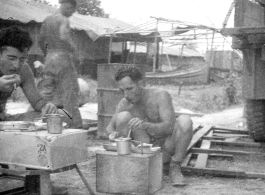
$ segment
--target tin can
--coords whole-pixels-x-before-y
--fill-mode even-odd
[[[62,119],[62,115],[56,114],[48,114],[47,116],[46,114],[47,120],[47,127],[48,133],[55,134],[60,134],[62,133],[63,127],[62,123],[63,123]]]
[[[119,139],[115,139],[115,140],[117,147],[117,153],[120,155],[126,155],[131,154],[131,144],[130,142],[131,138],[121,138]]]

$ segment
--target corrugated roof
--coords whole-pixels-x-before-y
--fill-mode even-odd
[[[1,0],[0,13],[0,19],[11,19],[19,21],[23,23],[27,23],[33,21],[38,23],[42,23],[45,18],[50,15],[57,11],[57,8],[47,5],[28,0]],[[70,19],[70,27],[74,29],[81,30],[85,30],[90,37],[95,40],[99,37],[104,35],[104,34],[114,30],[131,28],[134,26],[119,20],[110,18],[104,18],[94,17],[77,14],[75,13]]]

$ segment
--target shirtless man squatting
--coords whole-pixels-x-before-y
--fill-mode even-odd
[[[188,147],[191,141],[193,132],[192,121],[190,117],[186,115],[181,115],[176,118],[170,94],[167,91],[153,88],[147,88],[142,85],[142,74],[139,69],[132,67],[122,67],[115,73],[115,79],[118,83],[119,89],[124,93],[124,98],[119,103],[116,109],[116,111],[106,129],[109,135],[109,139],[112,140],[119,137],[127,137],[130,128],[131,130],[131,139],[146,143],[150,143],[154,146],[160,146],[163,154],[163,163],[170,163],[170,172],[169,170],[172,186],[179,186],[187,184],[181,170],[181,164],[185,156]]]

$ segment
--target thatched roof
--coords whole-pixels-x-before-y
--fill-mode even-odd
[[[0,18],[3,20],[13,20],[21,22],[26,24],[31,22],[42,23],[45,18],[50,15],[56,12],[57,8],[47,5],[28,0],[1,0],[0,13]],[[98,37],[102,36],[106,33],[120,29],[132,28],[134,26],[119,20],[110,18],[104,18],[94,17],[77,14],[75,13],[70,19],[70,26],[72,29],[83,30],[87,33],[92,40],[96,40]]]

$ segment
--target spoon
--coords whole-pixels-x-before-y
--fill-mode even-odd
[[[129,138],[131,133],[132,128],[130,128],[128,133],[127,138]]]

